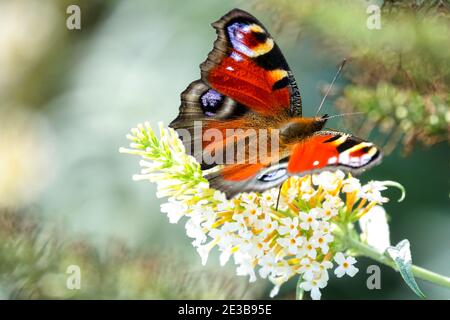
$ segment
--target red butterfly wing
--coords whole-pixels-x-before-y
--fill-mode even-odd
[[[206,61],[202,63],[201,68],[202,79],[192,82],[189,86],[181,95],[181,103],[179,116],[169,125],[182,136],[187,151],[199,161],[204,169],[214,166],[202,160],[209,154],[222,152],[225,147],[236,143],[241,137],[230,139],[225,138],[227,129],[254,129],[259,136],[259,129],[278,128],[279,123],[293,116],[301,116],[301,101],[299,92],[293,76],[280,50],[267,31],[257,19],[242,10],[234,9],[213,24],[217,31],[218,37]],[[207,129],[217,129],[223,137],[212,142],[202,139]],[[196,122],[202,125],[201,130],[195,130]],[[199,150],[195,145],[201,145],[204,150]],[[240,157],[236,153],[235,158]],[[189,135],[183,133],[187,131]]]
[[[301,98],[294,78],[284,57],[279,48],[263,25],[253,16],[241,10],[235,9],[228,13],[212,25],[217,29],[218,37],[206,61],[201,65],[202,75],[202,80],[214,89],[251,109],[259,114],[273,116],[288,110],[291,116],[301,116]]]
[[[304,140],[291,145],[285,150],[281,150],[282,159],[276,164],[253,164],[228,166],[221,171],[206,176],[210,182],[211,187],[223,190],[229,198],[243,191],[262,191],[279,185],[290,176],[301,176],[326,170],[333,171],[338,169],[356,174],[380,162],[382,156],[380,150],[371,143],[349,135],[331,131],[322,131]],[[283,157],[286,152],[290,154]]]
[[[301,175],[308,173],[325,170],[333,170],[340,169],[357,173],[377,163],[381,160],[381,153],[379,149],[371,143],[352,136],[335,132],[325,132],[320,132],[305,140],[297,143],[293,145],[286,172],[290,175]]]

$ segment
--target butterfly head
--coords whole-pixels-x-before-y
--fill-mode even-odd
[[[316,117],[314,118],[316,123],[318,124],[316,125],[321,127],[317,130],[321,130],[322,129],[329,118],[329,115],[328,114],[324,114],[324,115],[320,117]]]
[[[319,131],[323,129],[328,119],[328,114],[324,114],[323,116],[319,117],[314,117],[312,121],[311,127],[312,133]]]
[[[312,120],[309,129],[311,132],[312,133],[319,131],[323,129],[328,119],[328,114],[326,114],[320,117],[316,117],[312,118]]]
[[[316,132],[322,130],[326,123],[328,119],[328,115],[321,116],[323,117],[303,118],[304,117],[293,118],[282,126],[280,129],[280,137],[282,141],[286,143],[295,142],[299,140],[310,136]]]

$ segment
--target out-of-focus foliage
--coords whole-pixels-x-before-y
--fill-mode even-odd
[[[35,112],[23,110],[19,108],[13,109],[9,108],[5,110],[0,108],[0,125],[1,129],[0,138],[0,207],[6,207],[13,208],[22,204],[27,204],[34,201],[51,180],[54,171],[50,169],[51,159],[54,154],[52,139],[46,121]]]
[[[345,74],[351,83],[345,87],[337,102],[338,108],[346,112],[361,111],[365,113],[364,123],[361,127],[361,116],[346,120],[354,133],[367,136],[369,130],[379,126],[385,135],[386,145],[386,152],[390,152],[401,139],[405,151],[410,151],[416,141],[429,145],[449,139],[450,129],[450,114],[448,93],[450,89],[450,2],[446,0],[442,1],[422,1],[416,0],[394,1],[315,1],[311,0],[299,1],[278,1],[265,0],[255,2],[255,7],[262,11],[271,11],[280,27],[290,33],[300,35],[313,34],[322,41],[323,48],[337,57],[345,57],[349,59],[350,70]],[[376,14],[373,8],[368,10],[370,5],[378,5],[381,29],[369,29],[366,22]]]
[[[355,127],[361,136],[367,136],[375,127],[389,138],[385,147],[385,151],[392,151],[402,137],[405,145],[405,151],[410,151],[414,142],[418,140],[427,145],[431,145],[447,139],[450,113],[449,109],[450,101],[450,94],[421,94],[417,91],[408,89],[401,89],[390,83],[381,82],[374,87],[368,87],[353,85],[346,86],[343,93],[344,97],[338,100],[339,108],[345,112],[352,112],[355,108],[365,113],[369,121],[361,124],[350,118],[345,119],[349,126]]]
[[[169,252],[154,254],[147,251],[132,250],[118,241],[112,240],[105,250],[100,251],[85,240],[75,240],[68,237],[60,230],[61,226],[50,228],[41,226],[30,213],[1,210],[0,217],[0,297],[16,299],[47,299],[51,298],[92,299],[237,299],[247,299],[256,298],[256,285],[249,289],[243,281],[226,272],[204,268],[200,269],[178,258],[177,252]],[[81,285],[80,290],[68,288],[66,284],[72,273],[67,271],[72,264],[80,267]]]

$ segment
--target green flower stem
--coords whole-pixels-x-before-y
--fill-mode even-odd
[[[302,278],[303,277],[299,276],[297,281],[296,288],[296,300],[302,300],[303,298],[304,291],[300,286],[300,285],[302,282]]]
[[[353,249],[359,254],[370,258],[381,263],[393,268],[393,269],[398,270],[393,260],[371,247],[352,237],[346,237],[345,240],[349,248]],[[412,265],[412,271],[415,277],[450,289],[450,278],[425,269],[414,265]]]

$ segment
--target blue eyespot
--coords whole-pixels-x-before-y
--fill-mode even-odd
[[[249,33],[250,29],[248,24],[239,22],[236,22],[228,26],[228,32],[229,38],[233,48],[242,53],[248,56],[252,56],[253,54],[252,50],[246,45],[245,38],[245,34]]]
[[[287,171],[283,168],[280,168],[275,170],[267,172],[261,175],[258,179],[261,181],[268,182],[275,181],[281,178],[286,175]]]
[[[202,109],[204,114],[208,116],[212,116],[216,114],[216,113],[220,107],[223,101],[223,95],[222,95],[218,92],[212,89],[209,89],[208,91],[201,96],[201,103]]]

